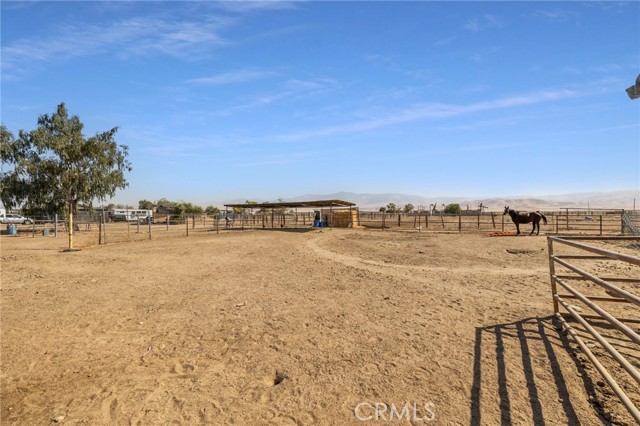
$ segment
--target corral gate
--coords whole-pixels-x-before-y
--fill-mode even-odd
[[[548,246],[550,273],[554,312],[555,316],[580,347],[603,378],[609,385],[635,420],[640,424],[640,410],[623,390],[609,371],[598,359],[579,335],[568,323],[565,317],[575,319],[626,372],[640,386],[640,373],[625,356],[600,334],[588,319],[597,319],[606,321],[623,335],[626,342],[636,349],[640,344],[640,335],[625,323],[638,322],[638,318],[617,318],[595,302],[633,304],[634,314],[639,313],[640,297],[633,292],[621,288],[613,283],[623,284],[637,292],[637,285],[640,281],[636,267],[640,266],[640,257],[604,249],[585,244],[584,241],[629,242],[632,247],[640,247],[640,236],[629,236],[594,237],[576,236],[555,237],[549,236]],[[580,260],[589,263],[599,260],[615,260],[631,266],[633,273],[624,277],[599,277],[569,262],[569,260]],[[568,283],[573,280],[584,281],[594,284],[604,289],[609,296],[587,296]],[[558,255],[553,251],[559,245],[577,249],[578,254]],[[580,314],[581,307],[569,304],[568,300],[581,302],[597,314]],[[558,274],[556,268],[558,264],[571,273]],[[561,312],[560,307],[564,308],[567,312]],[[559,294],[558,289],[565,290]]]

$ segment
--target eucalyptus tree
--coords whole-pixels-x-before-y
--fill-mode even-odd
[[[3,169],[0,175],[0,198],[7,209],[18,206],[41,207],[56,211],[66,211],[68,218],[69,240],[69,250],[73,250],[73,216],[79,203],[91,206],[94,200],[103,201],[115,195],[116,190],[125,188],[128,184],[124,174],[132,169],[128,157],[128,147],[117,143],[114,138],[118,128],[114,128],[87,138],[83,133],[84,126],[76,115],[69,117],[65,104],[61,103],[54,114],[39,116],[37,129],[28,132],[21,130],[15,139],[3,126],[0,150]],[[4,171],[6,163],[8,170]]]

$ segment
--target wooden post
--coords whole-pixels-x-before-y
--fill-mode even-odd
[[[458,224],[459,232],[463,231],[462,230],[462,225],[461,216],[463,215],[459,214],[459,221],[458,221],[459,223]]]
[[[170,218],[170,214],[167,214],[166,219],[166,229],[168,232],[169,228]]]
[[[382,230],[386,229],[385,228],[385,218],[386,214],[384,213],[382,213]]]
[[[103,217],[103,232],[104,230],[103,244],[107,244],[107,229],[106,222],[107,224],[106,217]]]
[[[625,229],[624,216],[625,212],[623,208],[621,215],[621,235],[624,235],[625,233]]]
[[[275,210],[272,207],[271,221],[272,229],[274,229]]]
[[[130,239],[130,225],[128,213],[127,211],[126,221],[127,223],[127,229],[128,241],[132,241]]]
[[[99,228],[99,245],[102,245],[102,221],[100,218],[98,222]]]
[[[425,228],[428,228],[428,219],[429,215],[427,213],[425,216]]]
[[[477,221],[477,226],[479,230],[480,228],[480,222],[481,214],[479,211]]]
[[[192,229],[195,229],[195,213],[192,213]]]
[[[442,225],[443,229],[446,229],[444,219],[444,215],[442,214],[440,214]]]
[[[189,231],[188,216],[186,216],[186,213],[184,219],[185,219],[186,231],[186,237],[190,236],[189,235]]]
[[[35,238],[35,219],[32,224],[32,237]]]
[[[140,233],[140,218],[138,217],[136,217],[136,222],[137,228],[136,233]]]
[[[556,234],[560,233],[559,232],[559,215],[556,215],[555,220],[556,218]]]
[[[215,217],[214,221],[215,219],[216,230],[216,234],[219,234],[219,225],[220,219],[219,214]]]
[[[492,211],[491,216],[493,228],[494,229],[496,228],[495,219],[495,215]]]
[[[70,205],[69,211],[70,209],[69,216],[69,220],[68,227],[69,227],[68,231],[68,235],[69,249],[73,251],[73,215],[72,208]]]
[[[569,219],[568,208],[566,208],[566,229],[569,230]]]
[[[149,240],[153,239],[152,238],[151,227],[151,216],[148,216],[147,218],[148,224]]]
[[[54,219],[55,220],[54,227],[54,236],[57,237],[58,235],[58,215],[56,212]]]
[[[401,214],[398,214],[398,227],[401,227]]]
[[[504,213],[501,217],[501,231],[504,232]]]
[[[603,218],[602,213],[599,217],[599,235],[602,236],[603,234]]]

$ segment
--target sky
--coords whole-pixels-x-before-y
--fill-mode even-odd
[[[128,146],[133,170],[126,175],[130,185],[110,201],[135,204],[140,199],[185,201],[202,205],[233,200],[273,201],[306,194],[332,194],[340,191],[470,197],[555,194],[640,189],[640,100],[630,100],[625,91],[640,73],[640,2],[442,2],[432,1],[162,2],[142,1],[31,2],[1,1],[1,122],[13,133],[36,129],[38,116],[53,113],[61,102],[84,123],[86,137],[117,127],[116,142]]]

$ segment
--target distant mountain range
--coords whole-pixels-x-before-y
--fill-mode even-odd
[[[507,205],[517,210],[556,210],[566,208],[599,208],[622,209],[630,210],[635,208],[640,209],[640,190],[620,190],[622,191],[577,193],[531,197],[527,195],[484,198],[466,199],[459,197],[428,197],[416,195],[397,193],[385,193],[379,194],[343,192],[324,194],[307,194],[285,199],[288,202],[308,200],[324,200],[335,199],[353,202],[362,210],[376,210],[393,202],[399,208],[411,203],[416,208],[429,209],[429,205],[436,204],[440,210],[444,204],[458,203],[463,210],[476,210],[480,204],[487,207],[486,211],[501,211]],[[226,201],[230,202],[244,202],[244,200],[236,201]],[[257,200],[263,202],[277,200]]]

